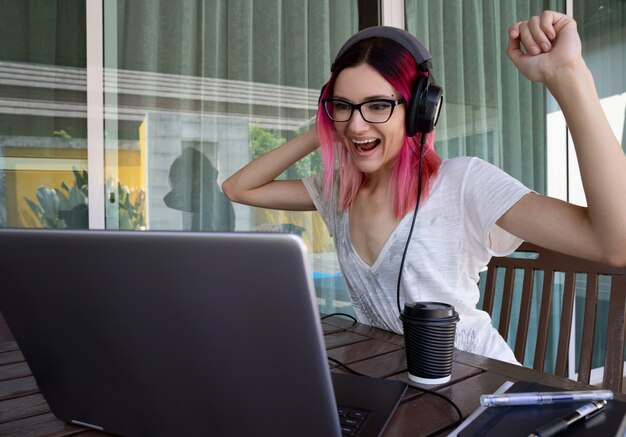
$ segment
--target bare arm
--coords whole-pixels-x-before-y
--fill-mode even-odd
[[[276,209],[303,211],[316,210],[302,181],[298,180],[274,180],[282,173],[293,164],[319,148],[314,128],[313,128],[251,162],[224,181],[222,188],[226,196],[234,202],[255,206]]]
[[[544,83],[561,106],[574,142],[588,207],[581,207],[543,196],[532,194],[525,196],[498,221],[499,225],[521,238],[554,250],[582,257],[617,265],[626,265],[626,157],[603,112],[592,76],[581,55],[581,45],[574,20],[564,15],[549,11],[526,22],[514,24],[509,30],[509,56],[518,69],[530,80]],[[525,48],[526,53],[522,52],[521,45]]]

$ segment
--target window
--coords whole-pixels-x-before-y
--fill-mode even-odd
[[[341,307],[349,307],[345,286],[336,261],[333,243],[320,216],[316,213],[274,211],[230,203],[219,188],[223,180],[253,159],[286,141],[314,124],[320,89],[327,79],[334,54],[345,40],[358,29],[360,21],[375,25],[379,17],[375,1],[314,1],[278,2],[273,0],[249,1],[203,1],[139,0],[130,2],[104,2],[104,64],[106,229],[133,228],[204,231],[278,231],[295,233],[303,237],[311,255],[320,308],[324,312],[332,312]],[[299,162],[280,177],[286,178],[304,177],[321,171],[320,155],[314,154]]]
[[[85,8],[84,0],[4,2],[0,22],[0,227],[86,227],[88,212],[86,187],[87,169],[86,89]]]

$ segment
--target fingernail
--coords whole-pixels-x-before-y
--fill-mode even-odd
[[[551,46],[547,43],[542,43],[541,46],[544,51],[549,51],[551,48]]]

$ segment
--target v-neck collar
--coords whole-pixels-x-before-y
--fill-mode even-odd
[[[351,254],[357,262],[360,265],[365,269],[372,272],[376,271],[379,267],[386,254],[395,240],[396,236],[406,223],[406,222],[411,220],[413,214],[413,210],[411,210],[399,221],[381,249],[372,265],[370,265],[362,259],[354,247],[351,239],[349,223],[349,213],[347,210],[344,216],[345,223],[344,224],[347,236],[346,237],[348,241]]]
[[[411,221],[414,213],[414,208],[407,212],[398,223],[386,241],[373,264],[371,265],[364,261],[353,246],[350,233],[349,220],[349,208],[343,216],[344,223],[341,225],[345,226],[348,245],[350,252],[350,256],[353,256],[357,263],[369,272],[375,272],[379,267],[396,238],[397,235],[406,224]],[[432,197],[438,190],[441,183],[442,177],[447,160],[443,160],[438,170],[436,177],[429,179],[430,186],[428,198]],[[423,198],[418,213],[427,207],[428,202]]]

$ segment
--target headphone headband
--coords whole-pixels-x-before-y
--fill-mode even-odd
[[[336,62],[344,53],[348,49],[355,44],[363,40],[374,37],[386,38],[395,41],[403,46],[413,57],[419,67],[426,71],[432,69],[431,59],[432,55],[416,37],[410,33],[402,29],[390,26],[374,26],[361,30],[355,34],[346,41],[337,54],[331,68],[333,71]]]

